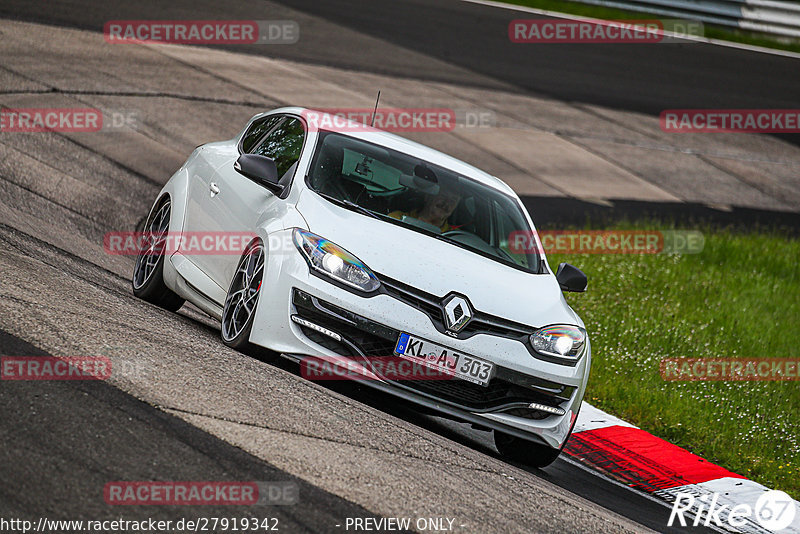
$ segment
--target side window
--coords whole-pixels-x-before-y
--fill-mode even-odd
[[[278,172],[278,176],[282,177],[299,158],[303,144],[305,133],[301,120],[289,117],[270,132],[255,149],[253,153],[270,157],[275,161]]]
[[[270,116],[253,122],[253,123],[243,137],[241,142],[241,146],[243,153],[248,153],[255,147],[260,138],[277,124],[284,117],[278,116]]]

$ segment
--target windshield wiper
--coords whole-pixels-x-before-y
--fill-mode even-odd
[[[448,237],[441,234],[436,234],[431,232],[430,235],[435,238],[442,241],[452,244],[460,248],[471,251],[475,250],[474,248]]]
[[[378,219],[383,219],[380,215],[349,200],[345,199],[340,199],[319,191],[315,191],[322,197],[336,204],[347,208],[367,216]]]
[[[351,201],[345,199],[341,199],[342,204],[362,214],[378,219],[383,219],[380,215],[370,210]]]

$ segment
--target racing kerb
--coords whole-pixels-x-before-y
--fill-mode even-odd
[[[687,493],[695,495],[719,493],[719,505],[728,505],[728,510],[739,504],[746,504],[753,508],[759,497],[770,489],[668,442],[584,402],[582,406],[572,434],[563,452],[583,464],[601,472],[626,485],[646,492],[673,504],[678,493]],[[745,525],[737,529],[722,522],[728,531],[765,534],[770,532],[749,516]],[[778,532],[784,533],[800,533],[800,502],[794,501],[797,513],[790,526]]]

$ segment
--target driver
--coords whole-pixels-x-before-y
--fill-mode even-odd
[[[425,194],[424,206],[420,209],[409,212],[405,212],[398,210],[388,214],[390,217],[401,220],[403,216],[408,216],[436,226],[444,233],[455,229],[448,223],[448,219],[454,211],[461,199],[460,194],[451,188],[440,187],[439,192],[434,194]]]

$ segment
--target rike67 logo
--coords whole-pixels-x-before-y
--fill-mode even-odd
[[[797,512],[797,506],[794,500],[784,492],[776,490],[769,490],[760,495],[753,506],[747,503],[735,503],[717,492],[698,495],[683,491],[676,493],[667,525],[671,527],[676,521],[681,526],[714,526],[735,532],[744,532],[761,531],[757,526],[772,532],[779,532],[792,525]]]

